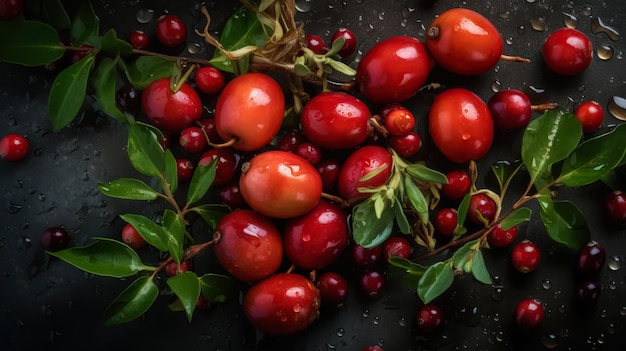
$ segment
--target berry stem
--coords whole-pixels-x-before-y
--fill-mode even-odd
[[[505,61],[511,61],[516,62],[529,63],[531,62],[530,59],[525,58],[517,56],[511,56],[502,54],[500,58]]]
[[[534,111],[538,111],[553,110],[557,108],[559,104],[550,102],[551,103],[546,103],[535,105],[531,105],[531,110]]]

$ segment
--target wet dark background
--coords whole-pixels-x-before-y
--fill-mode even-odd
[[[495,282],[493,286],[481,285],[468,276],[457,278],[453,287],[436,301],[447,315],[448,325],[441,333],[427,338],[416,331],[415,314],[420,304],[413,291],[398,279],[389,279],[383,295],[373,300],[361,297],[354,288],[346,305],[338,311],[322,311],[322,317],[304,333],[277,338],[259,336],[248,326],[237,299],[206,311],[197,311],[191,324],[182,313],[167,310],[172,298],[162,295],[143,318],[121,326],[102,327],[102,315],[107,305],[129,284],[127,280],[91,276],[45,254],[38,243],[44,228],[63,224],[72,235],[71,245],[87,245],[93,235],[118,238],[124,223],[116,217],[123,213],[159,214],[163,209],[159,203],[148,204],[106,198],[96,189],[96,181],[137,176],[126,159],[126,130],[116,122],[93,111],[88,102],[76,123],[54,134],[46,115],[46,98],[55,72],[0,63],[0,132],[26,134],[32,147],[26,159],[16,163],[0,161],[0,192],[2,196],[0,246],[0,350],[152,349],[223,350],[358,350],[367,345],[380,344],[387,350],[533,350],[553,348],[563,350],[615,350],[626,341],[626,267],[621,267],[621,260],[626,259],[626,231],[611,229],[603,222],[600,205],[609,188],[602,184],[575,189],[559,189],[559,199],[570,199],[584,211],[592,231],[592,237],[606,248],[608,260],[598,279],[603,287],[599,302],[590,308],[579,308],[573,300],[577,278],[573,269],[575,253],[549,240],[537,218],[519,228],[518,241],[526,237],[538,243],[544,255],[537,271],[523,276],[513,271],[508,258],[510,248],[490,251],[484,255]],[[498,89],[513,88],[527,91],[535,103],[552,101],[570,109],[580,102],[594,99],[606,107],[613,96],[626,97],[626,72],[623,58],[624,38],[613,40],[605,33],[592,33],[594,17],[623,34],[626,30],[626,9],[622,1],[497,1],[463,2],[463,6],[482,12],[501,30],[506,54],[524,56],[533,60],[531,65],[503,62],[491,72],[480,77],[460,78],[435,69],[429,81],[470,88],[486,100]],[[337,27],[348,26],[357,36],[361,53],[386,36],[406,34],[423,38],[425,28],[437,14],[462,2],[421,0],[392,0],[381,2],[365,0],[299,0],[298,20],[305,22],[307,30],[328,40]],[[211,51],[190,31],[205,25],[197,1],[123,1],[115,5],[102,1],[93,1],[104,31],[113,26],[123,38],[136,28],[151,32],[157,17],[167,11],[183,16],[190,29],[184,55],[206,55]],[[578,20],[577,28],[586,33],[605,59],[595,56],[590,68],[578,77],[562,78],[544,71],[539,48],[549,33],[571,21],[570,15]],[[479,163],[479,185],[496,186],[488,171],[491,162],[519,159],[520,133],[497,133],[493,151]],[[547,309],[543,324],[533,332],[523,334],[511,326],[514,307],[525,297],[538,297]],[[426,140],[421,156],[444,172],[454,167],[428,146],[426,112],[433,95],[428,92],[406,102],[418,119],[418,129]],[[205,1],[213,16],[212,28],[217,35],[227,16],[239,5],[234,1]],[[194,262],[199,272],[219,270],[209,253]],[[333,267],[356,280],[357,271],[345,260]],[[620,121],[607,113],[599,133]],[[196,225],[191,229],[200,239],[207,235],[206,228]],[[156,260],[154,251],[143,254]]]

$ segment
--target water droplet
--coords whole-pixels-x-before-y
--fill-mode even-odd
[[[616,41],[620,39],[621,35],[616,29],[605,24],[602,21],[599,17],[594,17],[592,20],[592,31],[594,34],[603,33],[607,34],[611,40]]]
[[[612,48],[611,46],[604,44],[600,45],[599,45],[596,51],[598,57],[603,60],[608,60],[612,58],[614,54],[613,46]]]
[[[517,33],[521,35],[522,34],[524,33],[526,29],[525,26],[521,25],[517,28]]]
[[[151,21],[154,15],[154,10],[150,9],[141,8],[137,10],[136,15],[136,20],[140,23],[147,23]]]
[[[302,308],[301,307],[299,304],[294,304],[292,308],[293,310],[293,312],[298,313],[300,312]]]
[[[398,320],[398,324],[402,327],[405,327],[407,323],[406,324],[406,319],[403,317],[402,317]]]
[[[620,315],[625,316],[626,316],[626,306],[622,306],[620,310]]]
[[[362,315],[364,318],[368,318],[370,314],[370,311],[368,309],[364,309],[362,313]]]
[[[510,12],[506,11],[507,12],[499,13],[498,16],[503,19],[508,19],[510,15]]]
[[[187,47],[187,51],[191,54],[197,54],[202,51],[202,47],[199,43],[195,42],[188,42],[186,46]]]
[[[380,322],[380,320],[378,316],[377,316],[373,319],[372,324],[374,325],[378,325]]]
[[[542,337],[542,342],[545,347],[549,349],[553,349],[557,347],[558,345],[558,339],[556,335],[552,334],[545,335],[547,336]]]
[[[302,237],[302,241],[305,242],[309,242],[311,240],[311,236],[308,234],[304,234]]]
[[[618,96],[614,96],[609,100],[608,107],[608,111],[616,118],[620,120],[626,121],[626,99]],[[621,260],[618,256],[618,261],[620,261],[620,266],[621,268]],[[616,270],[620,268],[615,269]]]
[[[611,270],[616,271],[620,269],[621,269],[622,264],[622,260],[620,256],[614,255],[610,257],[608,261],[608,266]]]
[[[584,7],[583,6],[582,13],[586,16],[588,16],[592,14],[592,7],[588,5]]]
[[[613,323],[609,323],[608,326],[608,330],[607,330],[610,335],[615,334],[615,324]]]
[[[513,37],[508,37],[505,42],[509,45],[513,44]]]
[[[578,24],[578,18],[575,16],[571,14],[563,12],[562,14],[563,16],[563,20],[566,27],[571,28],[576,28]]]
[[[503,286],[493,286],[492,289],[491,295],[492,299],[496,302],[501,302],[504,298],[504,290]]]
[[[18,249],[21,249],[26,250],[31,248],[32,246],[32,241],[30,238],[26,237],[19,237],[17,245]]]
[[[617,288],[617,284],[616,281],[609,281],[608,286],[610,290],[614,290]]]
[[[558,308],[559,313],[565,313],[566,311],[566,306],[563,304],[561,304]]]
[[[463,307],[456,311],[456,317],[463,323],[468,326],[472,327],[476,326],[480,324],[481,317],[478,305],[473,307]]]
[[[548,279],[544,279],[542,283],[542,287],[546,290],[547,290],[551,289],[552,285],[551,281]]]
[[[498,80],[494,80],[491,85],[491,88],[493,92],[497,92],[501,91],[502,87],[502,85],[500,81]]]
[[[11,201],[9,201],[6,207],[5,207],[7,212],[10,214],[15,214],[19,212],[22,208],[22,206],[18,204],[16,204]]]
[[[345,329],[343,328],[338,328],[336,331],[336,335],[339,337],[341,337],[345,335]]]
[[[304,13],[310,11],[312,7],[312,0],[296,0],[295,5],[297,11]]]
[[[536,31],[542,32],[546,30],[546,25],[543,19],[531,19],[530,22],[532,28]]]

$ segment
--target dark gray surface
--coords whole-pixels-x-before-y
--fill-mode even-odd
[[[107,198],[96,191],[96,181],[135,175],[125,155],[126,132],[122,126],[87,109],[82,120],[54,134],[46,117],[46,98],[54,73],[0,63],[0,131],[27,134],[32,147],[26,159],[16,163],[0,162],[0,192],[2,199],[0,246],[0,350],[56,349],[60,350],[163,349],[212,350],[360,350],[364,345],[381,344],[388,350],[534,350],[544,348],[544,341],[553,338],[558,350],[616,349],[623,344],[626,321],[626,268],[611,270],[605,265],[599,277],[603,289],[597,306],[579,310],[573,300],[575,282],[574,253],[550,241],[536,218],[520,228],[519,237],[537,241],[544,256],[536,272],[523,276],[512,271],[508,257],[509,249],[486,252],[487,264],[499,287],[485,286],[467,276],[458,278],[450,291],[437,300],[448,317],[448,326],[438,335],[427,338],[416,332],[415,315],[419,302],[413,291],[397,279],[390,279],[383,295],[374,300],[362,298],[354,288],[346,306],[338,311],[323,311],[321,318],[306,332],[291,336],[261,339],[248,325],[237,300],[196,314],[190,324],[183,314],[168,311],[169,297],[161,297],[143,319],[115,327],[103,327],[101,316],[109,302],[129,283],[123,280],[90,276],[58,260],[50,260],[39,247],[39,237],[46,227],[63,224],[72,234],[72,245],[87,244],[92,236],[118,237],[123,225],[116,215],[130,212],[151,215],[162,210],[158,204],[147,205]],[[623,58],[624,40],[613,41],[603,34],[593,35],[590,16],[596,16],[622,33],[626,32],[626,15],[623,1],[590,2],[510,1],[500,0],[465,4],[492,19],[506,41],[504,53],[528,57],[534,62],[530,65],[502,62],[494,71],[479,77],[460,78],[435,69],[429,81],[470,88],[486,100],[493,94],[492,84],[529,91],[530,87],[545,89],[543,94],[532,94],[533,102],[554,101],[566,107],[585,100],[596,100],[605,106],[612,95],[626,97],[626,72]],[[312,9],[298,15],[310,32],[328,40],[337,27],[346,26],[356,33],[362,53],[385,36],[405,34],[423,38],[424,29],[437,14],[457,4],[451,1],[375,1],[363,0],[327,1],[300,1]],[[539,47],[550,31],[563,26],[563,12],[579,17],[578,28],[590,36],[595,46],[610,45],[617,55],[606,62],[595,57],[590,68],[581,75],[570,78],[556,77],[543,69]],[[115,26],[122,37],[138,27],[150,32],[158,15],[165,9],[184,17],[188,24],[204,25],[195,3],[182,2],[164,7],[165,1],[124,2],[123,7],[99,1],[93,3],[102,20],[102,30]],[[592,229],[592,238],[604,245],[609,257],[616,255],[626,260],[626,231],[610,230],[602,221],[600,203],[609,189],[602,185],[560,191],[559,198],[572,200],[582,208]],[[538,297],[546,306],[546,317],[538,330],[522,334],[510,325],[516,302],[527,297]],[[480,162],[480,185],[495,185],[488,172],[490,162],[519,159],[520,133],[496,133],[495,145],[488,157]],[[424,158],[443,171],[453,168],[428,144],[426,118],[428,103],[434,95],[424,94],[406,102],[418,119],[418,130],[425,139]],[[207,2],[213,14],[213,29],[219,29],[226,15],[238,4],[234,1]],[[155,11],[153,21],[139,25],[134,16],[141,7]],[[209,254],[195,262],[200,271],[218,268]],[[356,281],[356,270],[345,260],[335,266]],[[548,28],[544,32],[533,30],[530,20],[542,20]],[[600,131],[619,121],[607,115]],[[193,227],[194,235],[205,235],[205,228]],[[188,40],[200,43],[191,32]]]

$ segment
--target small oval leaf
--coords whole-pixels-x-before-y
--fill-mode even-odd
[[[394,222],[395,212],[390,206],[386,206],[378,220],[375,213],[374,202],[369,199],[354,206],[352,213],[352,232],[355,242],[363,247],[370,248],[382,244],[391,234]]]
[[[484,284],[494,284],[489,273],[481,250],[477,250],[474,255],[472,259],[471,271],[475,279]]]
[[[516,225],[530,220],[532,213],[530,209],[525,207],[521,207],[513,211],[500,222],[500,225],[503,230],[507,230],[511,228]]]
[[[130,285],[118,296],[111,303],[106,310],[104,318],[104,324],[108,326],[122,324],[133,320],[144,314],[152,305],[156,299],[159,293],[159,289],[150,276],[142,276],[137,279]]]
[[[568,201],[552,201],[549,193],[541,195],[538,199],[540,206],[540,215],[544,225],[550,237],[555,241],[563,244],[574,250],[578,250],[590,241],[590,231],[583,213],[572,203]]]
[[[12,33],[9,35],[0,35],[0,61],[2,62],[19,64],[25,66],[37,66],[46,64],[57,60],[63,56],[66,49],[61,46],[59,36],[56,30],[49,25],[38,21],[31,21],[20,19],[9,21],[0,21],[0,33]]]
[[[408,165],[405,169],[405,171],[414,178],[418,180],[436,183],[443,184],[447,184],[447,179],[446,175],[438,171],[431,169],[424,165],[420,163]]]
[[[156,176],[160,177],[165,167],[165,156],[164,151],[158,141],[157,136],[150,126],[138,122],[129,126],[128,130],[129,134],[128,139],[128,152],[129,158],[134,168],[140,173],[149,176]]]
[[[170,192],[175,193],[178,187],[178,179],[177,162],[175,157],[169,148],[165,150],[165,181],[167,181]]]
[[[155,247],[161,251],[169,251],[169,239],[166,232],[152,220],[142,215],[134,214],[125,214],[120,216],[124,221],[132,225],[139,234],[145,239],[147,243]]]
[[[198,165],[194,171],[191,181],[190,181],[187,198],[187,203],[192,204],[200,200],[206,194],[213,182],[215,178],[216,174],[216,169],[217,157],[211,161],[211,163],[206,166],[202,165]]]
[[[162,226],[168,238],[168,250],[175,262],[180,263],[183,257],[184,252],[183,251],[184,239],[188,234],[185,225],[184,220],[174,212],[170,210],[165,210],[162,220]]]
[[[236,296],[237,291],[234,280],[227,276],[218,274],[208,273],[200,277],[200,281],[203,297],[210,303],[222,303],[235,296]]]
[[[188,320],[191,321],[196,304],[200,295],[200,283],[198,278],[194,272],[188,271],[187,272],[183,272],[171,277],[167,280],[167,284],[176,295],[182,304],[187,316]]]
[[[147,56],[140,56],[135,60],[127,64],[121,60],[117,63],[125,73],[127,78],[133,87],[139,90],[143,90],[152,82],[160,78],[166,78],[171,77],[173,73],[176,69],[176,65],[175,61],[153,56]]]
[[[93,75],[93,83],[95,90],[95,95],[102,112],[112,117],[125,124],[128,122],[126,117],[117,106],[116,99],[116,89],[117,77],[116,75],[117,59],[112,59],[107,57],[103,57]]]
[[[90,1],[82,2],[74,19],[72,25],[70,32],[72,42],[76,47],[86,42],[90,37],[98,34],[99,30],[99,20],[94,11]]]
[[[424,304],[427,304],[445,292],[452,284],[454,280],[454,273],[450,264],[446,262],[438,262],[428,268],[418,282],[417,291],[418,295]]]
[[[157,192],[144,182],[138,179],[126,178],[122,178],[105,183],[103,182],[97,182],[98,189],[104,194],[110,197],[133,200],[155,200],[159,196]]]
[[[222,204],[202,204],[204,205],[194,206],[190,210],[195,212],[202,217],[203,220],[213,228],[215,228],[220,219],[230,211],[226,205]]]

